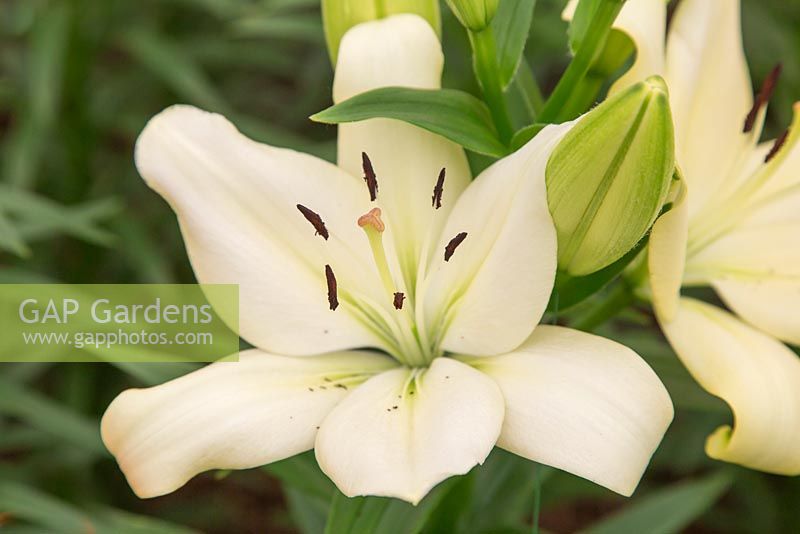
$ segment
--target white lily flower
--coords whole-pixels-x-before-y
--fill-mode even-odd
[[[219,362],[161,386],[123,392],[110,406],[102,421],[102,436],[139,497],[151,497],[171,492],[205,470],[249,468],[280,460],[313,448],[321,468],[345,495],[387,495],[416,503],[437,483],[483,462],[495,444],[532,460],[555,466],[629,496],[634,489],[674,414],[667,392],[651,369],[630,349],[606,339],[556,326],[535,326],[546,307],[556,268],[555,230],[547,208],[544,176],[547,157],[571,125],[551,126],[516,153],[492,165],[472,183],[462,148],[438,136],[394,120],[372,120],[339,127],[339,167],[307,155],[262,145],[243,137],[224,117],[178,105],[153,118],[138,139],[135,161],[143,177],[176,211],[197,278],[202,283],[239,283],[241,336],[259,348],[244,352],[239,362]],[[414,15],[399,15],[353,27],[341,41],[334,88],[336,102],[384,84],[439,88],[443,58],[437,37],[425,21]]]
[[[677,161],[683,173],[687,190],[654,226],[650,240],[649,263],[652,297],[662,329],[684,364],[703,387],[732,406],[735,425],[719,427],[706,442],[708,456],[765,471],[783,474],[800,474],[800,358],[780,341],[800,345],[800,147],[800,105],[795,105],[795,118],[789,133],[775,141],[759,144],[766,104],[778,71],[772,73],[754,100],[742,45],[739,0],[684,0],[677,8],[664,49],[665,2],[659,0],[629,0],[615,25],[630,35],[644,61],[635,61],[637,77],[661,74],[668,83],[675,124]],[[690,298],[680,298],[680,287],[710,285],[736,315]]]

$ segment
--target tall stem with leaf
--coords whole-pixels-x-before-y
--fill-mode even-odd
[[[474,70],[490,112],[501,141],[507,145],[513,133],[513,129],[506,104],[501,79],[495,40],[491,25],[478,32],[469,31],[470,41],[472,45]]]

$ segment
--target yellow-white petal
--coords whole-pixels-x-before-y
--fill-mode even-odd
[[[491,379],[466,365],[449,358],[436,358],[427,370],[415,371],[405,368],[388,371],[370,379],[340,403],[324,421],[317,436],[315,451],[320,466],[346,496],[371,495],[395,497],[417,504],[437,483],[451,476],[465,473],[485,460],[496,442],[503,420],[503,399],[497,386]]]
[[[520,348],[509,354],[469,361],[473,366],[491,376],[500,387],[506,402],[506,414],[498,446],[535,461],[556,467],[587,479],[626,496],[633,492],[673,417],[673,409],[668,393],[655,374],[637,354],[621,344],[590,334],[561,327],[540,325]]]
[[[151,119],[136,143],[136,166],[149,185],[168,201],[177,214],[195,273],[199,282],[240,284],[240,332],[251,344],[279,353],[301,355],[364,346],[380,346],[379,341],[350,314],[346,302],[336,312],[329,309],[324,265],[331,265],[341,290],[384,296],[374,268],[368,244],[355,220],[370,207],[362,186],[335,166],[308,155],[259,144],[243,136],[224,117],[187,106],[173,106]],[[331,238],[324,240],[296,207],[299,203],[321,215]]]
[[[663,75],[665,66],[665,39],[667,4],[666,0],[627,0],[611,28],[621,31],[631,39],[636,49],[636,55],[632,65],[611,87],[610,94],[620,91],[653,75]],[[562,14],[564,20],[571,21],[578,4],[578,0],[570,0]]]
[[[255,467],[285,458],[312,448],[317,429],[328,412],[363,380],[397,364],[392,360],[376,353],[352,352],[300,358],[272,355],[256,350],[241,353],[239,362],[220,362],[153,388],[126,390],[113,401],[103,417],[101,429],[103,441],[115,457],[137,495],[144,498],[162,495],[176,490],[197,474],[212,469],[241,469]]]
[[[622,90],[653,75],[664,75],[665,63],[665,40],[667,5],[666,0],[628,0],[623,7],[614,23],[613,28],[620,30],[630,37],[636,48],[636,56],[630,69],[615,82],[609,91],[613,93]]]
[[[710,457],[769,472],[790,475],[800,474],[800,449],[797,444],[800,433],[800,360],[797,355],[776,340],[741,322],[728,313],[706,303],[684,298],[673,321],[662,323],[662,328],[680,358],[697,381],[708,391],[726,401],[733,411],[735,425],[719,427],[706,441],[706,450]]]
[[[527,338],[545,310],[554,281],[557,249],[554,226],[548,209],[545,182],[545,168],[552,150],[575,122],[547,127],[517,152],[495,163],[481,174],[462,195],[446,223],[442,238],[432,253],[429,277],[426,281],[425,304],[426,319],[434,332],[446,328],[440,345],[447,351],[475,355],[493,355],[511,351]],[[467,235],[447,262],[444,256],[449,240],[465,231]]]
[[[725,301],[738,315],[750,323],[778,338],[796,344],[800,344],[800,221],[792,223],[781,223],[746,226],[735,230],[712,243],[692,259],[693,268],[708,273],[709,280]]]
[[[688,203],[686,199],[686,188],[681,188],[672,208],[658,219],[651,230],[648,247],[648,257],[649,279],[654,308],[664,319],[670,320],[676,311],[683,277],[688,235]]]
[[[442,137],[400,121],[387,119],[373,119],[356,123],[347,123],[339,125],[338,146],[338,162],[341,167],[359,179],[362,175],[362,151],[368,155],[376,173],[379,187],[378,200],[384,210],[384,219],[392,231],[407,286],[413,287],[417,273],[416,267],[429,230],[435,235],[460,194],[469,182],[471,175],[463,149]],[[361,24],[349,30],[341,42],[333,89],[334,101],[338,103],[362,92],[386,86],[398,86],[438,90],[444,61],[439,41],[431,26],[417,15],[403,14]],[[433,189],[442,168],[446,169],[442,207],[436,211],[432,206]]]
[[[742,133],[745,118],[753,103],[752,88],[742,46],[739,0],[685,0],[679,4],[673,19],[667,43],[667,63],[666,74],[675,124],[677,160],[684,171],[689,188],[690,218],[694,217],[710,199],[714,199],[728,176],[734,176],[742,164],[741,157],[753,145],[753,138]]]

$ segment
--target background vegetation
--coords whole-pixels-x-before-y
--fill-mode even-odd
[[[193,278],[172,211],[138,177],[131,158],[134,140],[148,118],[172,103],[183,102],[224,113],[253,138],[333,158],[336,128],[311,123],[307,117],[329,105],[332,73],[324,43],[317,0],[0,0],[0,282],[130,283],[191,282]],[[187,371],[190,365],[6,364],[0,365],[0,532],[10,532],[322,532],[329,507],[342,501],[308,454],[263,469],[202,475],[173,495],[149,501],[136,500],[99,438],[99,417],[112,398],[125,387],[154,384]],[[537,500],[542,530],[564,533],[586,528],[590,532],[795,532],[800,522],[800,479],[765,475],[710,461],[702,452],[706,434],[732,418],[726,405],[696,387],[663,341],[643,307],[604,327],[604,332],[636,348],[651,363],[670,389],[677,408],[676,419],[634,498],[626,500],[583,480],[495,451],[485,466],[441,485],[417,508],[385,499],[360,500],[362,527],[383,532],[439,532],[530,532]],[[746,49],[756,85],[778,60],[783,62],[784,74],[770,108],[767,137],[773,137],[789,124],[792,99],[800,99],[800,1],[743,0]],[[565,26],[559,19],[562,0],[539,0],[526,55],[545,92],[554,84],[567,61]],[[465,33],[443,8],[447,86],[475,92]],[[368,523],[380,515],[380,525]]]

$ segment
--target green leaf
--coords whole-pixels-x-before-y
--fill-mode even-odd
[[[123,43],[126,49],[133,57],[154,74],[166,85],[181,97],[198,106],[228,114],[229,109],[224,100],[210,81],[208,77],[201,67],[194,62],[190,54],[184,52],[180,46],[149,30],[135,29],[124,34]]]
[[[532,139],[543,129],[549,124],[535,123],[534,124],[524,127],[517,131],[512,138],[511,143],[511,150],[516,151]]]
[[[644,532],[651,534],[668,534],[680,532],[709,509],[728,489],[732,482],[731,472],[721,471],[702,479],[680,483],[656,491],[640,499],[634,501],[626,508],[584,531],[584,534],[638,534]]]
[[[379,522],[384,511],[390,503],[392,499],[381,497],[362,497],[348,498],[338,491],[334,494],[324,534],[368,534],[376,531],[376,527]]]
[[[89,419],[61,406],[50,399],[40,394],[18,386],[0,377],[0,414],[14,416],[30,426],[38,429],[43,432],[79,447],[83,450],[97,456],[107,456],[108,454],[100,438],[99,421]]]
[[[519,67],[530,30],[536,0],[505,0],[500,3],[491,25],[496,41],[497,51],[502,86],[505,90],[513,80]]]
[[[33,183],[41,163],[48,159],[42,155],[56,119],[63,82],[64,57],[68,48],[69,27],[71,15],[70,3],[63,2],[54,2],[48,4],[41,12],[35,23],[30,37],[28,57],[24,59],[26,79],[24,90],[24,111],[16,115],[21,121],[19,127],[13,131],[3,156],[3,171],[8,183],[27,187]]]
[[[322,472],[318,466],[313,452],[306,452],[281,461],[264,466],[264,470],[282,481],[285,485],[290,486],[306,494],[328,501],[333,496],[335,488],[332,482]]]
[[[481,490],[476,492],[469,511],[470,515],[469,525],[475,532],[495,532],[503,528],[522,527],[533,507],[534,493],[538,478],[539,483],[544,482],[555,470],[547,466],[539,465],[496,447],[482,467],[476,470],[476,486]]]
[[[0,509],[5,513],[10,514],[11,518],[24,520],[46,528],[52,533],[72,533],[97,531],[89,517],[78,510],[50,496],[18,483],[3,481],[0,485]]]
[[[495,157],[502,157],[508,153],[506,148],[499,140],[487,107],[482,101],[464,92],[450,89],[430,90],[395,87],[388,87],[374,90],[358,95],[311,116],[313,121],[334,124],[358,121],[374,118],[389,118],[404,121],[445,137],[474,152]]]

